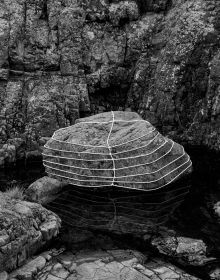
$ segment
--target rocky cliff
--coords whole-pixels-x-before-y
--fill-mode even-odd
[[[220,28],[220,2],[216,0],[137,0],[133,1],[101,0],[2,0],[0,6],[0,141],[11,145],[9,154],[13,155],[20,144],[11,144],[12,138],[17,138],[24,146],[24,150],[37,150],[53,132],[57,128],[73,124],[76,118],[111,110],[131,110],[140,113],[143,118],[150,120],[163,134],[168,134],[179,141],[199,145],[205,145],[212,149],[220,151],[220,73],[220,44],[219,40]],[[1,161],[8,156],[6,146],[0,150]]]

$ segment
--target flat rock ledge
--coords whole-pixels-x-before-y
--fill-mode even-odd
[[[61,249],[60,251],[52,250],[44,253],[32,259],[25,265],[12,273],[7,275],[7,280],[14,280],[18,279],[27,280],[63,280],[61,279],[70,280],[122,280],[132,280],[136,279],[141,280],[154,280],[158,279],[163,280],[171,279],[192,280],[200,279],[191,275],[171,264],[155,258],[148,259],[141,253],[135,250],[121,250],[121,249],[93,251],[94,250],[82,250],[78,252],[67,251]]]
[[[38,204],[25,201],[17,200],[13,199],[5,194],[0,192],[0,272],[5,271],[10,271],[24,264],[26,260],[40,249],[48,241],[57,235],[61,224],[61,220],[57,215]]]

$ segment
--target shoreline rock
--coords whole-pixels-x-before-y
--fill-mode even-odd
[[[20,266],[31,256],[46,244],[50,240],[58,234],[61,222],[60,218],[57,215],[38,204],[26,201],[16,200],[10,197],[7,197],[7,194],[0,192],[0,271],[4,270],[9,271]]]

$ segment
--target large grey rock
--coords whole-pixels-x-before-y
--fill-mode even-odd
[[[162,136],[150,123],[140,118],[137,113],[125,112],[109,112],[78,120],[75,125],[56,131],[45,146],[44,157],[44,164],[47,173],[54,177],[78,186],[94,187],[109,186],[114,186],[144,190],[148,191],[158,189],[169,184],[178,178],[190,173],[192,164],[189,157],[185,152],[182,146],[167,138]]]
[[[45,245],[46,242],[58,234],[60,224],[60,220],[57,215],[38,204],[14,199],[1,192],[0,194],[0,271],[4,270],[8,271],[22,265],[25,261],[28,258]]]
[[[143,120],[135,113],[127,112],[109,112],[77,120],[75,125],[56,131],[50,140],[46,143],[43,155],[44,159],[44,165],[49,176],[58,180],[67,185],[56,199],[47,206],[56,211],[65,222],[75,227],[98,228],[122,232],[135,232],[143,233],[148,231],[148,226],[154,226],[165,222],[172,214],[175,208],[182,202],[190,187],[188,176],[192,170],[190,158],[185,152],[182,146],[167,138],[162,136],[150,123]],[[44,177],[47,182],[51,179]]]

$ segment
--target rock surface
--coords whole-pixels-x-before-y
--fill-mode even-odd
[[[22,265],[25,261],[50,240],[57,235],[60,227],[60,220],[57,215],[38,204],[14,199],[3,193],[0,193],[0,271],[6,270],[8,271]]]
[[[138,112],[156,126],[163,133],[190,144],[205,145],[218,151],[220,150],[219,105],[219,66],[220,62],[219,43],[220,20],[219,15],[220,4],[219,0],[155,1],[110,1],[106,0],[86,1],[47,1],[43,0],[35,1],[27,0],[17,1],[3,0],[0,5],[0,29],[0,140],[3,146],[9,139],[20,138],[25,141],[25,150],[38,151],[44,137],[50,137],[55,129],[73,124],[77,117],[105,111],[130,109]],[[7,156],[0,156],[0,161],[3,165]]]
[[[55,199],[57,195],[62,189],[65,184],[60,181],[53,178],[47,177],[49,176],[45,176],[41,178],[32,183],[25,192],[25,197],[26,195],[27,200],[35,202],[42,204],[46,204],[51,201]]]
[[[24,266],[11,274],[8,279],[20,279],[27,280],[31,279],[40,280],[56,280],[60,279],[71,280],[117,280],[121,279],[132,280],[136,279],[141,280],[154,280],[158,279],[165,280],[170,279],[193,280],[198,280],[199,278],[190,275],[182,270],[171,264],[158,259],[151,259],[146,262],[146,257],[137,251],[131,250],[124,250],[114,249],[116,250],[82,251],[76,252],[66,251],[58,253],[54,251],[49,252],[32,260]]]
[[[217,261],[215,257],[208,256],[209,254],[207,246],[203,240],[181,236],[174,231],[169,230],[166,228],[162,229],[161,227],[156,234],[158,236],[152,236],[150,241],[153,246],[158,249],[160,253],[165,255],[171,258],[177,262],[183,265],[187,265],[199,267],[205,267],[206,264]]]
[[[158,189],[166,186],[178,179],[190,173],[192,169],[192,162],[182,146],[164,137],[149,123],[140,118],[137,113],[125,112],[112,112],[114,111],[85,118],[79,119],[75,125],[56,131],[47,143],[43,154],[46,171],[50,176],[67,182],[73,185],[85,187],[95,187],[116,186],[131,189],[137,189],[149,191]]]

